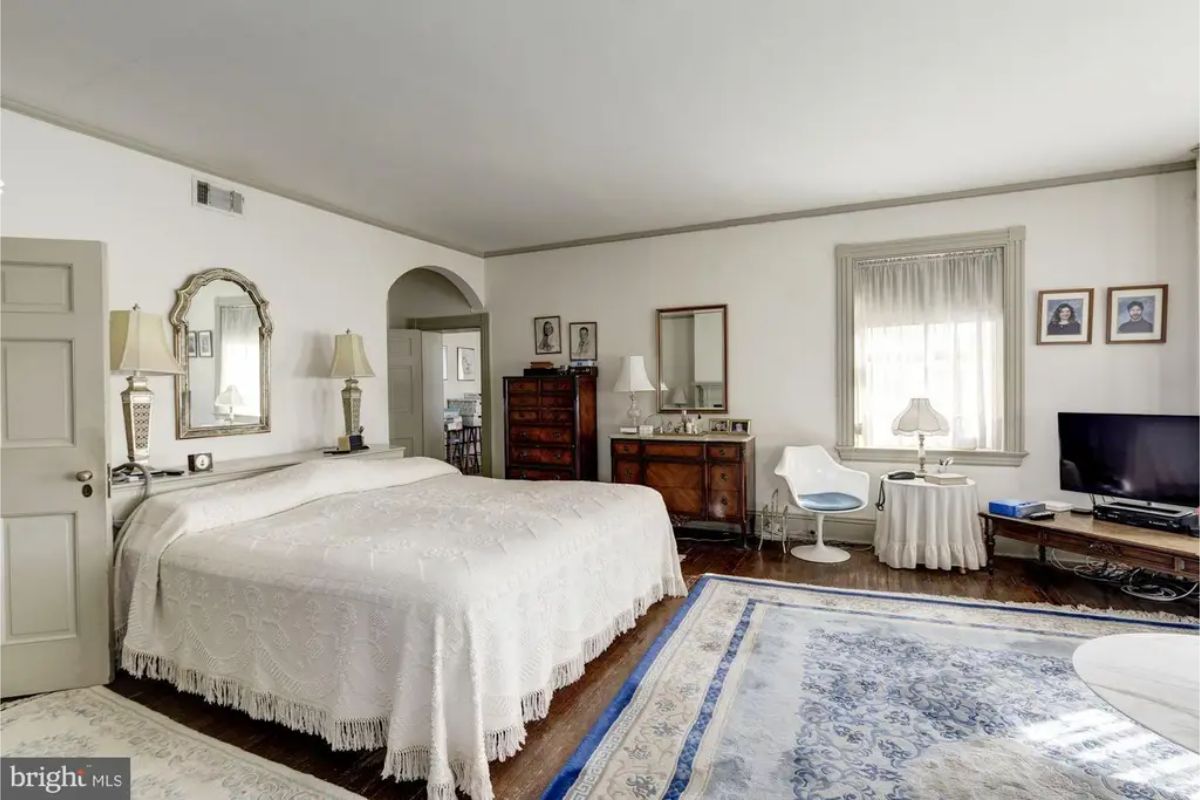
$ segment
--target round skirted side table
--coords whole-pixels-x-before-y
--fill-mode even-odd
[[[975,482],[968,479],[966,484],[944,486],[929,484],[922,479],[896,480],[884,478],[885,506],[878,514],[874,542],[876,554],[880,561],[894,568],[914,568],[921,564],[929,568],[971,570],[986,566],[986,554],[978,513],[979,509]]]

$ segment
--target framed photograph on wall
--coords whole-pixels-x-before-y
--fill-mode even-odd
[[[1037,344],[1090,344],[1092,336],[1092,323],[1094,299],[1093,289],[1042,290],[1038,292]]]
[[[557,316],[534,317],[534,331],[535,353],[540,355],[547,354],[562,354],[561,329],[561,318]]]
[[[197,357],[197,347],[196,332],[192,331],[188,331],[186,337],[186,350],[188,358],[193,358]]]
[[[196,331],[197,353],[198,357],[203,358],[209,358],[213,357],[213,334],[212,330]]]
[[[457,347],[457,379],[460,381],[473,381],[476,377],[476,372],[475,349],[471,348]]]
[[[571,322],[569,326],[570,360],[597,360],[597,322]]]
[[[1107,290],[1108,313],[1106,339],[1108,343],[1162,343],[1166,341],[1167,329],[1168,284],[1153,285],[1112,287]]]

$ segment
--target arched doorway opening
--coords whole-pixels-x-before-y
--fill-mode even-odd
[[[413,269],[400,276],[388,290],[388,380],[390,441],[393,446],[405,446],[408,455],[422,455],[448,461],[469,474],[491,474],[491,459],[487,441],[490,424],[489,397],[490,369],[488,319],[473,289],[454,273],[432,266]]]

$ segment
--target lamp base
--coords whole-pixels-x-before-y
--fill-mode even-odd
[[[357,378],[347,378],[345,386],[341,392],[346,436],[358,435],[360,429],[360,416],[362,392],[358,385]]]
[[[136,372],[127,378],[128,386],[121,394],[127,451],[127,461],[134,464],[147,465],[149,461],[149,446],[151,415],[153,392],[149,389],[146,377]]]

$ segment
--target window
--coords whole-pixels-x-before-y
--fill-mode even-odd
[[[904,458],[916,445],[916,438],[892,433],[892,423],[913,397],[925,397],[949,422],[950,434],[926,437],[930,453],[953,455],[958,463],[1019,464],[1024,455],[1021,419],[1022,376],[1021,275],[1024,231],[1021,227],[983,233],[864,245],[845,245],[838,247],[838,401],[839,453],[848,460],[892,460]]]

